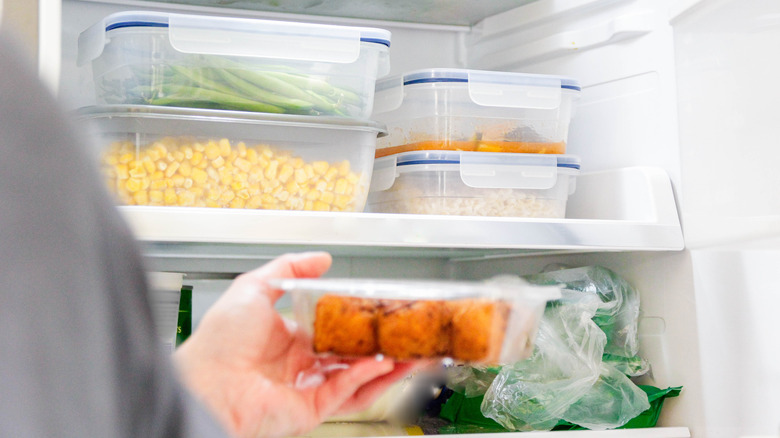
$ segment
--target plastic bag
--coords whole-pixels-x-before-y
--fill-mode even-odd
[[[549,303],[539,326],[534,352],[530,358],[502,368],[485,395],[481,408],[484,415],[494,420],[507,429],[519,431],[542,430],[551,430],[564,415],[571,405],[585,395],[599,378],[606,336],[592,320],[601,301],[596,297],[563,290],[561,300]]]
[[[581,292],[599,297],[601,302],[593,318],[594,322],[602,329],[608,338],[604,350],[604,362],[609,363],[628,376],[637,376],[645,374],[649,369],[649,363],[638,355],[639,346],[638,339],[638,322],[640,303],[639,293],[627,281],[610,270],[599,266],[589,266],[577,268],[558,270],[523,277],[532,284],[547,285],[561,284],[567,289]]]
[[[564,290],[560,300],[549,303],[540,324],[534,352],[529,359],[503,368],[485,394],[481,408],[483,414],[511,431],[552,430],[562,420],[595,430],[611,429],[621,426],[650,407],[646,395],[621,372],[611,365],[601,361],[608,338],[593,320],[603,301],[596,295]]]

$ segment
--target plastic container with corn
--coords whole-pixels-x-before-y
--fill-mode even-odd
[[[79,111],[79,119],[97,129],[101,150],[101,166],[109,189],[123,205],[137,205],[327,211],[362,211],[365,205],[372,168],[376,136],[384,131],[375,123],[346,119],[171,108],[152,108],[144,106],[87,107]]]

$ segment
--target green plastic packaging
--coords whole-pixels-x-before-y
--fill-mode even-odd
[[[190,336],[192,329],[192,296],[193,286],[183,285],[181,289],[176,338],[176,348],[180,345]]]

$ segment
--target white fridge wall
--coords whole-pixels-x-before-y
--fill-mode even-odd
[[[680,147],[683,176],[680,200],[687,247],[692,248],[751,239],[759,239],[780,234],[780,174],[777,170],[780,148],[777,102],[780,98],[780,87],[776,86],[780,71],[780,2],[773,0],[710,0],[693,7],[677,18],[674,24],[678,75]]]

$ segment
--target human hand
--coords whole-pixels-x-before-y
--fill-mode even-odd
[[[386,358],[366,358],[348,361],[318,360],[312,352],[311,341],[293,322],[284,319],[274,310],[274,304],[284,292],[268,287],[266,280],[272,278],[312,278],[321,276],[331,266],[331,256],[326,253],[285,254],[255,270],[239,276],[204,316],[198,328],[174,353],[174,360],[183,381],[198,398],[210,408],[230,433],[242,437],[268,437],[298,434],[310,430],[332,415],[352,413],[365,409],[392,384],[422,366],[423,362],[396,363]],[[308,376],[306,385],[295,384],[303,375]]]

